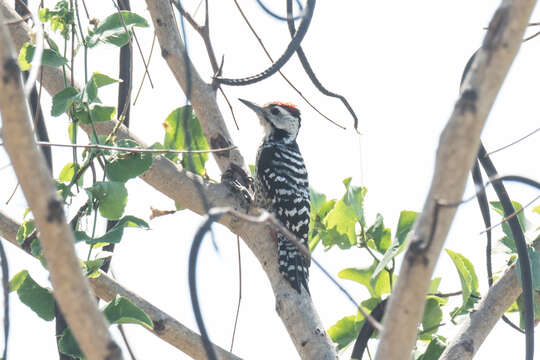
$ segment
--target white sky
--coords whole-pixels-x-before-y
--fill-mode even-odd
[[[250,87],[225,88],[237,116],[240,130],[235,129],[227,106],[220,97],[221,108],[233,137],[249,164],[253,162],[262,131],[256,117],[236,100],[239,96],[260,103],[276,100],[296,103],[304,114],[299,144],[305,158],[313,188],[334,198],[343,195],[343,178],[352,176],[354,183],[368,187],[365,210],[370,224],[378,211],[384,215],[386,225],[394,233],[400,210],[421,210],[430,182],[438,137],[449,116],[457,96],[460,77],[466,61],[481,43],[484,31],[499,1],[404,1],[319,1],[303,47],[319,79],[330,90],[346,96],[360,118],[361,137],[352,132],[352,119],[339,101],[319,94],[302,70],[295,56],[282,70],[323,113],[347,127],[347,131],[340,130],[313,112],[278,75]],[[187,259],[192,237],[201,218],[185,211],[151,221],[151,231],[126,230],[123,241],[114,253],[113,266],[118,281],[191,328],[196,329],[187,288]],[[242,243],[243,297],[234,353],[246,359],[298,358],[296,352],[274,308],[274,297],[266,277],[250,251]],[[488,151],[507,144],[539,127],[540,38],[526,43],[522,48],[489,118],[482,137]],[[215,229],[219,253],[215,252],[209,239],[204,243],[199,263],[199,294],[212,341],[225,348],[229,348],[238,293],[238,277],[235,236],[219,225]],[[263,71],[269,63],[231,1],[211,1],[211,35],[218,58],[225,54],[224,76],[242,77]],[[154,89],[145,84],[139,102],[132,109],[132,130],[149,144],[163,139],[162,122],[173,109],[184,104],[184,96],[156,47],[150,68]],[[12,294],[10,359],[58,359],[53,335],[55,324],[42,321]],[[472,202],[460,208],[445,247],[468,256],[475,266],[483,293],[487,286],[484,254],[485,238],[479,235],[483,225],[476,203]],[[344,316],[354,314],[356,310],[317,269],[312,268],[310,282],[312,297],[326,328]],[[502,174],[518,174],[540,179],[538,135],[493,156],[496,167]],[[266,16],[253,0],[242,0],[241,5],[275,59],[281,54],[289,40],[287,25]],[[477,359],[508,358],[524,358],[524,338],[504,324],[498,324],[478,352]],[[188,357],[136,325],[126,325],[127,333],[139,359],[183,359]],[[150,208],[171,209],[174,203],[138,180],[128,182],[129,200],[126,213],[148,219]],[[342,251],[336,248],[324,253],[319,247],[314,254],[334,275],[345,267],[368,267],[372,262],[360,251]],[[9,205],[4,205],[17,182],[9,167],[0,171],[0,207],[20,219],[26,204],[19,190]],[[47,284],[47,276],[38,262],[7,244],[11,276],[25,268],[42,286]],[[99,71],[117,78],[118,49],[103,45],[90,52],[90,71]],[[202,42],[192,30],[188,32],[191,55],[202,76],[209,80],[211,72]],[[441,291],[459,291],[459,280],[449,258],[443,254],[434,275],[443,276]],[[66,118],[48,118],[51,141],[67,142]],[[522,185],[508,184],[511,199],[526,204],[538,194]],[[103,18],[115,11],[109,2],[100,3],[101,9],[89,2],[91,17]],[[71,157],[71,150],[55,149],[55,175]],[[343,285],[361,302],[370,296],[359,284],[343,281]],[[146,56],[149,52],[152,36],[150,28],[136,31]],[[108,105],[116,104],[116,86],[100,89],[100,97]],[[143,72],[139,54],[135,52],[134,86],[138,88]],[[133,1],[134,11],[151,21],[144,2]],[[503,268],[505,257],[499,253],[495,255],[496,270]],[[198,0],[185,1],[185,7],[191,11],[197,6]],[[9,162],[3,149],[0,153],[0,168]],[[211,177],[219,179],[216,165],[208,166]],[[49,96],[44,96],[44,111],[48,113],[50,106]],[[527,211],[529,218],[537,225],[540,217]],[[82,62],[76,71],[82,80]],[[540,13],[536,12],[531,21],[540,20]],[[453,330],[449,327],[443,332],[451,337]],[[496,199],[490,190],[490,200]],[[467,194],[473,191],[469,184]]]

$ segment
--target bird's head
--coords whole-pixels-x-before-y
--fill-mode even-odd
[[[280,141],[287,143],[294,141],[297,137],[301,122],[300,112],[293,104],[280,102],[272,102],[262,106],[260,106],[244,99],[238,99],[255,112],[264,128],[265,134],[265,139]]]

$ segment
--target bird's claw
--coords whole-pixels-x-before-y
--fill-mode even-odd
[[[252,193],[253,183],[253,178],[247,175],[243,170],[243,169],[231,162],[231,165],[223,174],[221,178],[221,183],[228,187],[232,194],[239,195],[241,201],[241,205],[247,212],[251,205],[255,201]]]

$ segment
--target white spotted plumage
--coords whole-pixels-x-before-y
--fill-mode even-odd
[[[255,177],[255,205],[274,213],[272,214],[307,247],[310,217],[310,209],[309,186],[306,168],[296,140],[300,126],[300,111],[289,104],[273,103],[261,107],[244,100],[240,100],[256,112],[265,130],[265,135],[257,154]],[[294,244],[289,241],[285,236],[277,231],[279,267],[281,273],[286,278],[293,288],[300,292],[302,287],[309,293],[307,281],[309,274],[307,261]]]

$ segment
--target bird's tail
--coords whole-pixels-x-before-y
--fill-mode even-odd
[[[290,242],[285,236],[280,233],[277,234],[278,244],[279,268],[280,272],[296,291],[301,292],[301,286],[304,287],[308,294],[310,294],[307,282],[309,275],[309,271],[304,257],[293,243]]]

